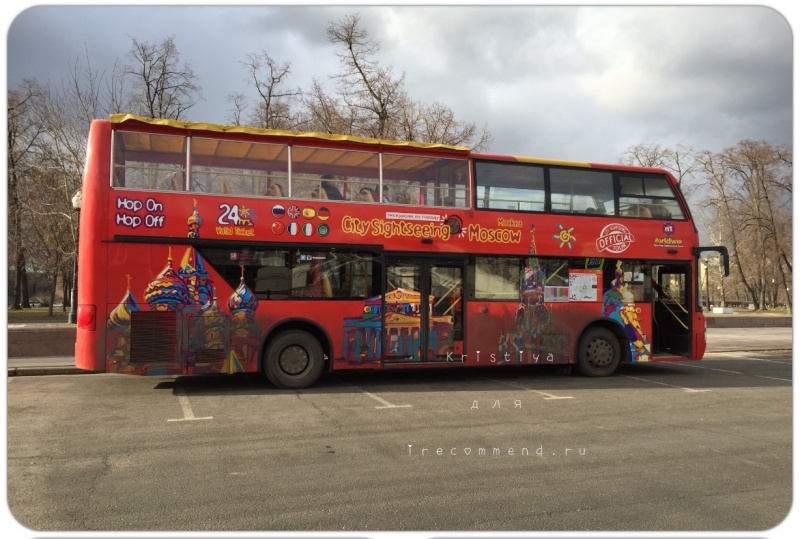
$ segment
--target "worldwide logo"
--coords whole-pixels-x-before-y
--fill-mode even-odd
[[[669,222],[665,222],[662,227],[662,230],[665,236],[671,236],[674,234],[675,230],[673,223]]]
[[[618,223],[614,223],[608,225],[602,229],[600,235],[596,241],[596,247],[598,251],[607,251],[611,253],[618,254],[624,252],[635,240],[634,235],[623,225]]]

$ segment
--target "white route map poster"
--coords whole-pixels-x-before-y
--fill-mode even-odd
[[[599,301],[598,280],[598,272],[570,272],[569,277],[569,301]]]

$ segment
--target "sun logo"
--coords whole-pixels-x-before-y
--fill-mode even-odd
[[[556,223],[559,229],[559,233],[552,235],[553,239],[559,240],[561,242],[559,246],[561,249],[566,244],[569,250],[572,250],[573,247],[572,242],[576,241],[576,238],[572,234],[574,227],[567,229],[565,229],[560,223]]]

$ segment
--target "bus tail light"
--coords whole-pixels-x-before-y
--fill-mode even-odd
[[[94,331],[96,326],[96,305],[78,305],[77,316],[77,328],[85,330]]]

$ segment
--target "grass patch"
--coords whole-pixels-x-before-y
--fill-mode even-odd
[[[33,307],[35,308],[16,310],[12,309],[8,309],[8,324],[35,323],[67,323],[68,319],[69,308],[57,307],[53,307],[52,316],[49,312],[49,308],[45,307]]]

